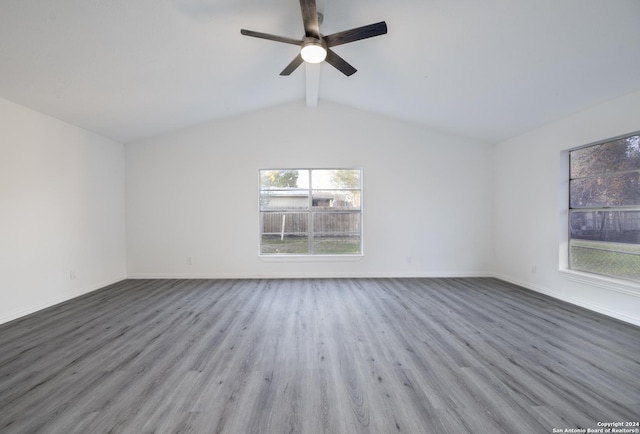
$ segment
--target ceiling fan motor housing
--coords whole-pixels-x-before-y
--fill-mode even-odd
[[[312,37],[307,36],[303,38],[303,42],[301,46],[301,54],[303,58],[306,62],[313,63],[319,63],[325,60],[327,53],[327,44],[322,38]]]

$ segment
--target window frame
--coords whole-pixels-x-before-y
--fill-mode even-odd
[[[589,178],[604,178],[616,176],[620,174],[635,172],[640,172],[640,169],[622,170],[572,178],[571,153],[583,149],[594,147],[640,135],[640,130],[565,150],[561,154],[561,179],[563,201],[561,209],[564,223],[561,230],[559,270],[570,279],[584,283],[588,283],[629,294],[639,295],[638,291],[640,280],[610,273],[606,273],[578,268],[572,268],[572,239],[581,240],[581,238],[572,238],[572,214],[583,212],[600,212],[607,213],[619,211],[640,211],[640,205],[609,205],[576,207],[572,207],[571,181]],[[635,243],[618,242],[623,245],[635,245]],[[614,241],[605,241],[609,243],[617,243]]]
[[[306,167],[294,168],[288,167],[284,168],[274,167],[270,168],[259,168],[258,173],[258,257],[265,262],[330,262],[357,261],[362,259],[364,255],[364,206],[363,169],[359,167]],[[307,215],[307,234],[308,249],[306,253],[263,253],[263,231],[264,227],[263,216],[269,212],[286,214],[295,213],[303,213]],[[314,216],[321,214],[357,214],[359,223],[359,252],[351,253],[314,253]],[[307,204],[304,209],[293,209],[288,210],[276,209],[272,211],[263,209],[262,196],[263,192],[268,190],[263,189],[261,175],[267,171],[299,171],[308,173],[308,188],[292,188],[292,191],[306,191]],[[314,193],[323,191],[358,191],[360,200],[359,209],[341,209],[323,210],[313,206]],[[354,170],[359,172],[359,188],[313,188],[313,172],[324,170]]]

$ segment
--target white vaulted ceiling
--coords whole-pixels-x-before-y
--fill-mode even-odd
[[[434,129],[489,142],[499,141],[614,98],[640,90],[640,0],[348,0],[323,0],[318,6],[325,11],[321,32],[327,34],[385,20],[389,34],[336,47],[335,51],[359,70],[349,78],[325,63],[320,66],[317,103],[334,102],[422,124]],[[296,46],[242,36],[239,29],[243,28],[300,39],[303,32],[298,0],[0,0],[0,97],[125,143],[214,119],[219,119],[296,100],[305,101],[306,84],[304,67],[285,78],[278,75],[297,53]]]

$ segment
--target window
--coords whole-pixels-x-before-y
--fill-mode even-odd
[[[569,216],[569,267],[572,269],[636,281],[640,281],[640,135],[636,134],[570,151]]]
[[[261,237],[260,254],[265,255],[362,255],[361,169],[276,169],[274,170],[260,170],[260,225]]]

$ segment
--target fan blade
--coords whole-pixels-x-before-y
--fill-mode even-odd
[[[309,37],[314,37],[318,38],[320,36],[317,7],[316,4],[316,0],[300,0],[300,4],[302,15],[305,32],[305,35]]]
[[[382,35],[387,33],[387,27],[386,22],[382,21],[377,23],[364,26],[336,33],[323,37],[328,47],[331,47],[355,41]]]
[[[303,62],[302,56],[299,53],[294,60],[279,74],[282,76],[286,76],[290,75],[293,71],[299,67]]]
[[[351,65],[330,49],[327,49],[327,56],[325,60],[330,64],[347,76],[353,75],[357,70]]]
[[[301,40],[269,34],[259,32],[243,29],[241,29],[241,34],[244,35],[264,39],[296,45],[300,46],[303,41]]]

